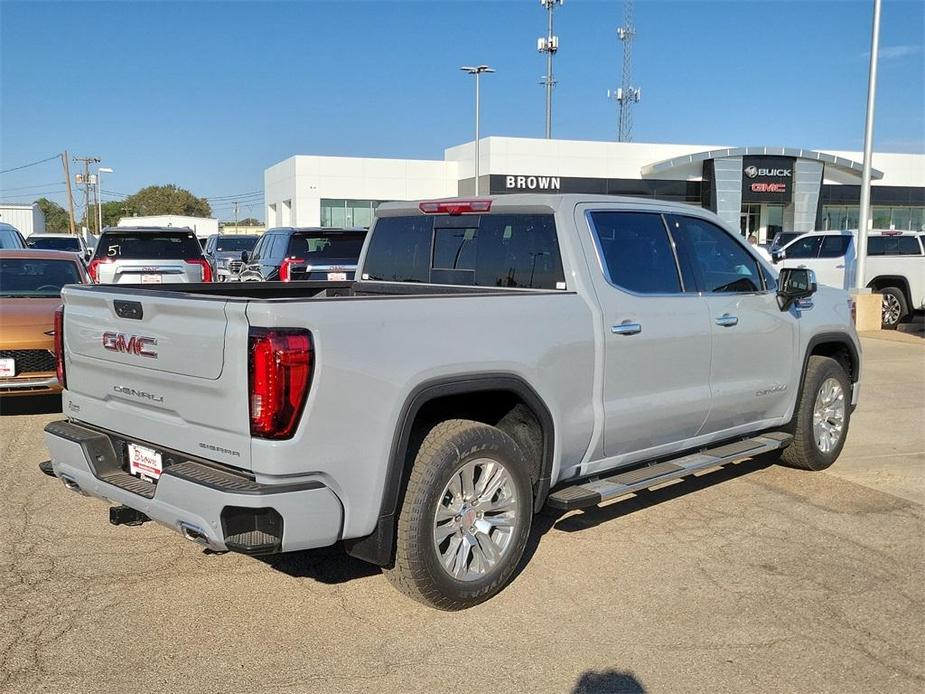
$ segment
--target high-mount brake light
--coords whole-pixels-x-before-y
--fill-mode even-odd
[[[281,262],[279,273],[280,281],[287,282],[291,281],[292,270],[292,266],[305,263],[305,259],[292,257],[287,257]]]
[[[208,283],[213,281],[213,275],[211,266],[207,260],[203,258],[199,258],[195,259],[188,259],[183,262],[194,265],[199,265],[201,269],[201,282]]]
[[[469,213],[486,213],[491,211],[492,199],[461,199],[459,200],[427,201],[419,203],[419,209],[426,214],[440,214],[457,215]]]
[[[67,389],[64,356],[64,306],[62,305],[56,309],[54,317],[54,342],[56,373],[57,379],[61,386]]]
[[[304,407],[310,386],[313,369],[313,350],[311,333],[303,329],[271,329],[251,327],[249,333],[249,356],[248,363],[250,428],[252,436],[269,439],[284,439],[293,436]]]

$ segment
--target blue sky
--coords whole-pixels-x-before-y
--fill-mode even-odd
[[[478,2],[271,2],[0,2],[0,171],[38,160],[68,148],[72,155],[98,155],[116,171],[105,180],[104,189],[126,194],[152,183],[177,183],[202,196],[219,197],[261,190],[264,168],[295,153],[442,159],[443,148],[472,138],[472,80],[458,71],[459,65],[486,62],[499,71],[483,80],[482,135],[542,137],[544,124],[543,57],[535,51],[536,38],[545,32],[545,15],[537,0]],[[759,144],[861,150],[872,2],[637,1],[634,75],[644,94],[634,113],[634,141],[742,145]],[[553,136],[574,139],[615,139],[616,107],[604,94],[620,82],[621,52],[614,30],[622,21],[622,2],[569,0],[555,15],[561,49],[557,61]],[[884,0],[875,148],[880,151],[925,152],[925,2]],[[41,194],[63,202],[60,167],[53,162],[0,176],[0,200],[30,201]],[[262,217],[262,201],[253,195],[240,215]],[[230,202],[220,201],[214,210],[220,218],[231,218]]]

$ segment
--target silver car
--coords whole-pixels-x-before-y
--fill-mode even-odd
[[[144,284],[213,282],[213,271],[203,252],[194,232],[188,228],[162,227],[117,227],[104,229],[88,268],[89,273],[94,282],[100,284]]]

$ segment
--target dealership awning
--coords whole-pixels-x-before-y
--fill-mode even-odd
[[[650,176],[668,171],[675,168],[714,159],[745,156],[763,155],[792,157],[819,161],[823,162],[826,166],[858,177],[862,177],[863,163],[817,151],[796,148],[776,147],[753,147],[755,146],[712,150],[681,156],[647,165],[641,168],[641,176]],[[883,178],[884,173],[873,168],[871,172],[872,179],[878,180]]]

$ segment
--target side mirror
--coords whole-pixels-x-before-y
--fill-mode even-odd
[[[814,271],[804,268],[785,268],[780,271],[778,282],[777,301],[781,311],[786,311],[796,301],[812,296],[817,290],[816,277]]]
[[[772,262],[776,264],[777,263],[783,261],[786,257],[786,253],[784,249],[775,250],[772,254]]]
[[[249,254],[247,250],[245,250],[241,252],[241,261],[246,264],[249,260]]]

